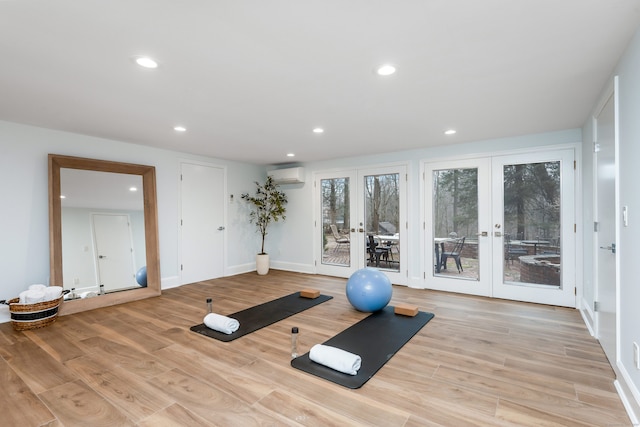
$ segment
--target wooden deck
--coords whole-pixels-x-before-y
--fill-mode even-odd
[[[313,426],[626,426],[631,425],[613,386],[614,375],[597,341],[588,334],[578,310],[429,291],[395,286],[392,302],[418,305],[421,310],[435,313],[435,318],[416,335],[361,389],[350,390],[290,367],[290,327],[299,326],[299,350],[305,352],[368,315],[352,309],[344,294],[345,279],[272,271],[266,277],[251,273],[197,283],[164,291],[160,297],[64,316],[47,328],[15,333],[9,323],[0,324],[0,370],[3,382],[0,392],[2,425],[13,426]],[[334,299],[227,344],[190,332],[189,327],[203,321],[206,297],[213,297],[215,311],[225,315],[306,288],[316,288]]]

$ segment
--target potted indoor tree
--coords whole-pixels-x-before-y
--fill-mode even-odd
[[[242,193],[241,198],[253,206],[249,215],[250,223],[256,223],[257,231],[261,236],[261,251],[256,257],[256,261],[257,273],[261,275],[267,274],[269,270],[269,257],[265,250],[265,239],[269,225],[273,222],[277,222],[281,219],[285,219],[287,199],[286,194],[280,191],[278,185],[274,182],[272,177],[268,176],[264,184],[255,182],[256,186],[255,196],[247,193]]]

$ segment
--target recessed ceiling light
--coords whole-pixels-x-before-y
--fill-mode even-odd
[[[449,129],[444,132],[446,136],[447,135],[452,135],[457,133],[457,131],[453,129]]]
[[[136,63],[141,66],[145,68],[154,69],[158,67],[158,63],[154,60],[148,57],[137,57],[135,60]]]
[[[397,71],[396,70],[395,66],[389,64],[385,64],[380,67],[376,70],[377,74],[381,76],[388,76],[393,74]]]
[[[293,153],[289,153],[288,152],[287,157],[295,157],[295,154]]]
[[[131,192],[137,192],[138,188],[137,190],[137,187],[130,187],[129,190]]]
[[[186,130],[186,128],[182,126],[175,126],[174,129],[175,131],[180,132],[185,132]]]
[[[325,129],[321,128],[318,127],[313,129],[313,132],[317,134],[320,134],[324,132],[324,130]]]
[[[60,199],[66,199],[66,196],[64,195],[60,195]]]

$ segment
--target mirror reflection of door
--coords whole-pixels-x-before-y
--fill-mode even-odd
[[[135,272],[133,244],[129,216],[122,214],[93,214],[92,218],[94,237],[95,251],[97,258],[98,281],[104,293],[138,286],[135,279]]]
[[[87,292],[100,293],[99,283],[105,283],[105,292],[139,286],[135,280],[135,272],[146,264],[144,209],[142,189],[142,177],[138,175],[65,168],[60,168],[62,257],[64,287],[68,290],[75,288],[77,295]],[[99,264],[96,249],[93,218],[97,213],[105,217],[124,215],[129,225],[126,235],[127,256],[116,256],[122,260],[122,266],[113,259]],[[124,279],[109,280],[110,286],[99,277],[122,277],[125,270],[128,277]],[[105,236],[115,232],[107,229],[107,224],[103,222],[102,227]],[[105,268],[114,268],[114,273],[108,272]]]

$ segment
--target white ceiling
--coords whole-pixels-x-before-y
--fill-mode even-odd
[[[0,0],[0,120],[4,120],[257,164],[303,162],[582,127],[614,67],[640,22],[640,0],[228,0]],[[150,55],[161,63],[154,71],[141,68],[131,60],[136,55]],[[387,61],[397,65],[398,73],[385,79],[374,74],[374,68]],[[459,130],[453,137],[442,134],[448,127]],[[180,134],[172,129],[178,123],[189,130]],[[326,129],[322,135],[311,133],[316,125]]]

